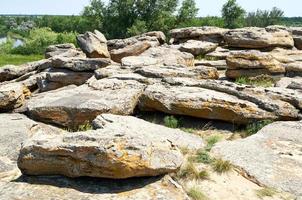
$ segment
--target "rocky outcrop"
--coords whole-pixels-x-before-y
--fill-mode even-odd
[[[173,143],[164,137],[156,137],[146,134],[141,131],[137,132],[127,127],[105,127],[105,128],[83,132],[68,133],[57,135],[50,135],[42,134],[36,135],[22,144],[18,160],[18,166],[21,170],[23,174],[32,175],[62,175],[70,177],[79,177],[84,176],[122,179],[132,177],[151,176],[155,176],[176,171],[182,163],[183,157],[181,153]],[[164,130],[157,129],[157,136],[165,134]]]
[[[124,39],[117,39],[109,40],[108,42],[108,46],[109,50],[118,49],[124,48],[130,45],[133,45],[139,42],[146,42],[150,44],[150,46],[154,47],[159,46],[159,45],[164,43],[166,39],[166,38],[163,32],[159,31],[152,31],[154,32],[149,32],[139,35]]]
[[[37,84],[40,92],[43,92],[60,88],[70,85],[75,85],[79,86],[83,84],[90,78],[95,74],[91,72],[75,72],[70,70],[64,69],[51,69],[46,72],[45,71],[45,76],[36,78],[38,79]]]
[[[302,50],[302,28],[300,27],[290,27],[289,29],[293,36],[295,45],[296,48]]]
[[[110,113],[124,115],[128,115],[132,114],[134,109],[137,104],[138,99],[142,92],[145,86],[135,81],[128,80],[106,79],[96,80],[92,78],[89,83],[78,87],[72,86],[63,88],[56,90],[38,94],[31,98],[28,104],[27,108],[30,115],[34,119],[48,123],[51,123],[66,127],[75,128],[88,122],[93,120],[98,115],[104,113]]]
[[[270,119],[275,119],[274,115],[259,108],[256,104],[246,101],[240,99],[235,96],[212,90],[199,87],[177,86],[155,84],[147,87],[140,100],[139,106],[141,110],[155,111],[159,111],[171,114],[185,115],[207,119],[213,119],[226,121],[239,124],[246,124],[253,120]]]
[[[113,61],[120,63],[122,59],[123,58],[129,56],[135,56],[139,55],[145,51],[152,46],[151,45],[151,44],[145,41],[140,41],[132,45],[129,45],[123,48],[118,49],[114,49],[110,51],[111,57]]]
[[[100,32],[96,30],[92,33],[93,32],[87,32],[84,34],[79,35],[77,36],[77,40],[78,44],[83,51],[85,52],[88,57],[93,58],[110,58],[110,55],[108,51],[107,45],[107,41],[104,35]]]
[[[186,28],[174,29],[170,31],[170,34],[172,38],[172,43],[182,43],[189,40],[195,40],[212,42],[217,43],[223,43],[223,37],[224,33],[228,30],[216,27],[204,26],[202,27],[190,27]]]
[[[180,45],[180,46],[179,50],[181,51],[190,53],[196,56],[204,55],[215,50],[218,46],[218,45],[219,44],[210,42],[202,41],[192,40],[188,40],[188,41]]]
[[[241,77],[253,77],[257,76],[262,75],[281,76],[285,74],[285,69],[283,65],[275,59],[274,58],[274,57],[269,54],[254,50],[250,50],[252,51],[242,51],[234,53],[232,53],[226,58],[228,68],[226,72],[226,76],[229,78],[235,79]]]
[[[292,37],[290,33],[288,31],[273,27],[261,28],[253,27],[250,27],[246,28],[230,30],[224,34],[224,38],[228,46],[230,47],[247,48],[256,49],[271,48],[276,47],[291,48],[294,46],[294,42]]]
[[[12,111],[14,109],[21,107],[24,103],[26,97],[30,96],[30,92],[27,87],[20,83],[10,83],[8,84],[0,85],[0,112],[8,111]]]
[[[219,70],[222,70],[227,69],[227,65],[226,60],[212,60],[214,61],[210,60],[195,60],[195,66],[204,66],[213,67]]]
[[[24,64],[19,66],[9,65],[4,66],[0,68],[0,82],[9,81],[20,77],[28,73],[32,72],[36,70],[42,70],[50,67],[51,63],[51,61],[47,59],[43,59],[45,60],[36,61]]]
[[[100,68],[108,66],[111,63],[110,59],[102,58],[81,58],[75,57],[71,58],[59,57],[54,57],[52,60],[51,66],[54,68],[58,68],[71,70],[76,72],[87,71],[93,71]]]
[[[86,56],[83,52],[77,49],[76,48],[74,44],[72,44],[66,43],[68,44],[64,44],[52,45],[46,48],[45,54],[45,58],[50,58],[55,56],[68,57],[80,57],[85,58]]]
[[[301,147],[302,143],[301,136],[302,122],[277,122],[263,128],[263,129],[253,136],[241,140],[224,142],[217,144],[212,151],[217,156],[229,161],[234,165],[242,169],[249,178],[262,185],[290,192],[298,196],[302,196],[302,170]]]

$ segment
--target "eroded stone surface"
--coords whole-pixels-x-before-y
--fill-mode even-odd
[[[46,48],[45,54],[45,58],[50,58],[55,56],[68,57],[80,57],[84,58],[87,56],[80,50],[76,49],[75,45],[67,43],[68,44],[64,44],[52,45]]]
[[[298,122],[276,122],[263,128],[263,129],[253,136],[241,140],[224,142],[217,144],[213,149],[213,153],[222,158],[229,161],[236,166],[241,168],[251,177],[260,184],[290,192],[301,197],[302,193],[302,161],[301,152],[302,142],[301,138],[302,130],[302,121]]]
[[[216,43],[208,42],[204,41],[192,40],[188,40],[188,41],[180,45],[180,46],[179,50],[182,51],[190,53],[194,55],[195,56],[204,55],[215,50],[218,46],[218,44]]]

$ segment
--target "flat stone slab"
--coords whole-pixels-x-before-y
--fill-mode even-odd
[[[302,121],[298,122],[276,122],[265,127],[256,134],[245,139],[233,141],[229,141],[218,143],[212,150],[215,155],[229,161],[234,165],[240,168],[248,174],[250,178],[259,183],[266,186],[271,187],[292,193],[298,196],[302,196],[302,149]]]

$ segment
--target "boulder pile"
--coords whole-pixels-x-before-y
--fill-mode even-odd
[[[259,121],[290,121],[274,123],[253,136],[240,140],[219,143],[212,152],[242,169],[260,185],[271,186],[302,197],[301,184],[301,130],[300,125],[302,106],[302,71],[301,30],[295,27],[289,28],[277,26],[264,28],[247,28],[230,30],[214,27],[194,27],[170,30],[171,42],[167,43],[165,34],[159,31],[148,32],[131,38],[107,40],[101,32],[97,31],[83,33],[76,38],[80,49],[71,44],[52,45],[46,49],[45,59],[17,66],[8,65],[0,68],[0,145],[0,198],[17,199],[21,194],[31,199],[68,199],[73,198],[130,200],[131,199],[189,199],[183,189],[168,175],[178,171],[184,162],[183,149],[196,151],[205,147],[204,141],[199,136],[190,134],[178,129],[173,129],[151,123],[136,117],[141,112],[155,112],[192,117],[199,120],[221,121],[242,126]],[[254,86],[237,82],[241,78],[255,78],[267,76],[279,82],[269,87]],[[114,179],[121,179],[119,188],[123,194],[108,194],[116,189]],[[89,177],[78,182],[72,178]],[[287,171],[294,168],[295,174]],[[37,186],[31,188],[31,182]],[[83,185],[89,187],[83,191]],[[75,191],[69,188],[80,188]]]

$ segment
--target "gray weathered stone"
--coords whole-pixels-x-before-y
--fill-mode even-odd
[[[85,58],[86,56],[83,52],[77,49],[76,48],[74,44],[72,44],[66,43],[68,44],[64,44],[52,45],[46,48],[45,54],[45,58],[50,58],[55,56],[68,57],[80,57]]]
[[[50,65],[54,68],[60,68],[67,69],[78,72],[79,71],[94,71],[94,70],[108,66],[111,62],[110,59],[102,58],[80,58],[76,57],[70,58],[61,57],[57,56],[59,57],[54,57],[52,60],[52,65]]]
[[[212,60],[214,61],[210,60],[195,60],[195,66],[204,66],[213,67],[219,70],[222,70],[227,69],[227,65],[226,60]]]
[[[215,50],[218,46],[218,44],[216,43],[208,42],[204,41],[192,40],[188,40],[188,41],[180,45],[180,46],[179,50],[182,51],[190,53],[194,55],[195,56],[204,55]]]

